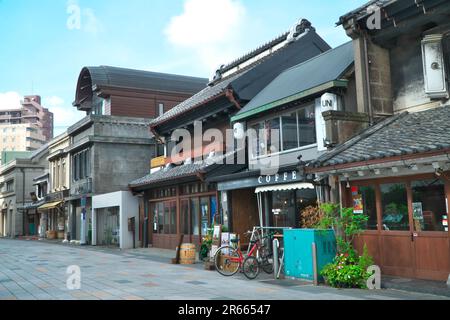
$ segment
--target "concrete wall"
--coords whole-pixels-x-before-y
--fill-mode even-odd
[[[123,191],[128,190],[128,184],[132,181],[142,177],[150,173],[150,163],[154,150],[148,145],[129,144],[119,143],[114,144],[108,143],[96,143],[92,149],[92,163],[93,193],[100,194],[118,191]]]
[[[139,207],[138,198],[135,197],[129,192],[120,191],[107,194],[94,196],[92,200],[92,218],[93,223],[92,242],[93,245],[97,245],[97,238],[96,234],[97,230],[97,220],[96,209],[100,209],[114,207],[119,207],[120,221],[120,249],[129,249],[133,248],[133,238],[132,233],[128,231],[128,219],[134,217],[135,219],[135,242],[137,248],[139,245]]]
[[[422,106],[427,107],[431,107],[439,105],[440,101],[433,101],[426,95],[425,90],[422,56],[421,45],[421,38],[405,36],[398,39],[396,47],[392,48],[390,52],[391,60],[391,69],[393,89],[393,96],[394,112],[400,112]]]

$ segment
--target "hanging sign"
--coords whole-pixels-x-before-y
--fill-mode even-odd
[[[364,212],[363,199],[362,194],[359,193],[359,189],[357,186],[353,186],[351,190],[352,192],[353,206],[353,210],[354,214],[363,214]]]

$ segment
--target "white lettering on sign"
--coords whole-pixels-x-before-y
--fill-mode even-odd
[[[281,174],[276,174],[272,176],[270,175],[264,176],[260,176],[258,179],[258,183],[261,184],[274,182],[276,183],[281,182],[285,182],[291,180],[297,180],[298,175],[296,171],[294,171],[290,173],[286,172],[281,176],[279,175]]]

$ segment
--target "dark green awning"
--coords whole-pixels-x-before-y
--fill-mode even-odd
[[[337,87],[347,87],[348,81],[343,79],[344,74],[354,65],[354,51],[352,42],[347,43],[322,54],[287,70],[280,75],[266,87],[239,112],[232,118],[232,122],[243,120],[255,115],[288,103],[315,95]]]

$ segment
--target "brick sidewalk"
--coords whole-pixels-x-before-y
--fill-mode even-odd
[[[51,244],[38,241],[25,241],[0,239],[0,299],[51,300],[79,300],[137,300],[141,299],[158,300],[269,300],[342,300],[379,299],[385,300],[408,299],[449,299],[444,297],[393,290],[368,291],[364,290],[338,290],[326,287],[317,287],[296,281],[275,281],[266,276],[254,281],[246,280],[242,275],[226,278],[213,271],[204,271],[201,264],[192,266],[171,265],[166,261],[171,252],[163,252],[166,256],[158,256],[155,251],[143,252],[139,249],[128,251]],[[78,265],[81,269],[81,290],[71,291],[66,288],[67,275],[66,270],[69,265]]]

